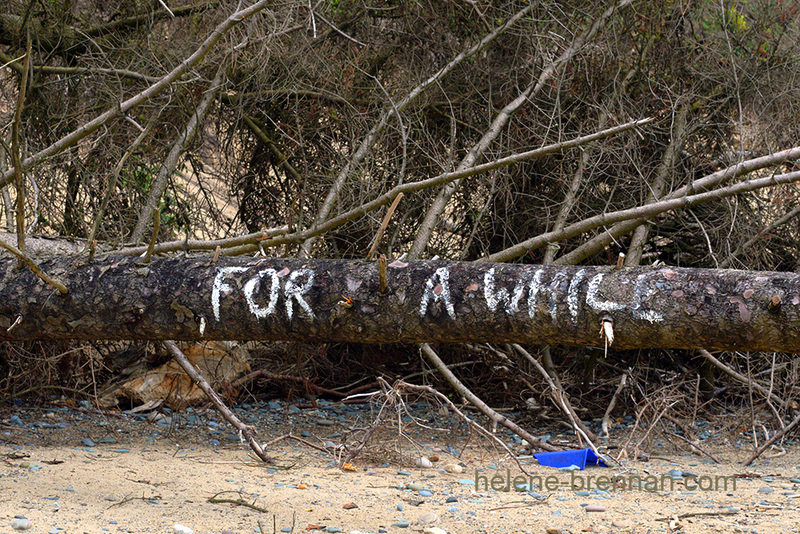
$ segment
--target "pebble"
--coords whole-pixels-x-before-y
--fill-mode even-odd
[[[221,532],[221,534],[235,534],[233,530],[227,529],[223,529]]]
[[[461,479],[457,482],[460,484],[465,485],[475,485],[475,481],[470,479]]]
[[[14,426],[18,426],[20,427],[24,426],[24,424],[20,417],[17,415],[12,415],[9,420],[9,424]]]
[[[408,521],[404,520],[401,520],[391,525],[392,527],[401,528],[407,528],[411,525]]]
[[[343,531],[337,527],[329,526],[326,528],[326,532],[333,533],[340,533]]]
[[[95,442],[90,439],[86,438],[83,438],[81,441],[82,444],[87,447],[94,447],[96,446]]]
[[[447,503],[453,503],[458,502],[458,498],[454,496],[450,496],[444,501]]]
[[[439,516],[434,513],[425,513],[419,517],[418,522],[419,525],[425,525],[429,524],[434,523],[439,520]]]
[[[425,469],[431,468],[433,465],[431,461],[431,460],[426,457],[421,457],[417,459],[415,463],[416,467],[420,468]]]
[[[428,490],[422,490],[418,492],[421,497],[430,497],[432,496],[432,492]]]
[[[352,502],[351,502],[344,504],[343,508],[347,510],[353,509],[357,509],[358,507],[358,505]]]
[[[406,489],[413,491],[420,491],[424,489],[425,488],[421,485],[417,483],[409,483],[407,484],[406,485]]]
[[[547,528],[546,531],[547,534],[562,534],[562,530],[559,528]]]
[[[193,530],[190,528],[176,523],[174,526],[173,530],[174,534],[193,534]]]
[[[448,472],[458,474],[463,473],[464,470],[462,466],[458,464],[449,464],[445,466],[445,470]]]
[[[585,505],[584,510],[587,512],[604,512],[606,511],[605,507],[600,505],[594,504],[590,504],[586,506]]]
[[[447,534],[447,531],[437,527],[428,527],[423,530],[423,534]]]
[[[770,487],[766,486],[758,489],[758,493],[762,493],[766,494],[773,493],[774,490]]]
[[[14,520],[11,524],[11,528],[15,530],[27,530],[32,527],[32,523],[29,519],[25,518],[19,518]]]
[[[396,472],[398,475],[405,476],[410,476],[411,474],[410,472],[403,470],[399,470]]]

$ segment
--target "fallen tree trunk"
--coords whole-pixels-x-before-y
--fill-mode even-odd
[[[70,292],[60,295],[13,258],[0,258],[0,340],[80,339],[85,340],[298,340],[312,342],[402,343],[433,342],[507,342],[571,345],[602,345],[601,324],[611,322],[615,348],[678,348],[800,352],[800,276],[790,273],[671,268],[630,268],[547,266],[429,261],[391,262],[381,270],[380,262],[251,258],[158,258],[145,265],[133,258],[117,256],[87,263],[82,256],[61,256],[41,260],[40,268],[65,283]]]

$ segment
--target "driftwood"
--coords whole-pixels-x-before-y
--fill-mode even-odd
[[[507,342],[583,346],[604,344],[599,333],[602,323],[613,328],[614,348],[681,348],[800,352],[800,276],[793,273],[671,268],[624,268],[521,265],[427,261],[388,261],[379,269],[380,262],[221,257],[216,263],[209,257],[157,258],[146,264],[131,257],[113,256],[89,262],[83,256],[59,256],[38,260],[39,268],[63,281],[69,292],[62,296],[13,258],[0,258],[0,340],[82,339],[87,340],[298,340],[312,342],[407,343],[432,342]]]

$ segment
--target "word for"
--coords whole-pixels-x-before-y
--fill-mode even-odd
[[[283,287],[284,304],[287,316],[290,320],[294,314],[294,302],[312,319],[317,318],[308,303],[303,296],[312,288],[314,281],[314,273],[311,269],[303,268],[290,273],[287,268],[279,272],[272,268],[268,268],[260,271],[253,277],[246,281],[242,289],[250,312],[260,319],[264,318],[275,313],[281,291],[281,279],[286,277]],[[215,278],[212,291],[212,308],[216,320],[220,321],[220,299],[223,294],[228,294],[234,290],[225,280],[234,274],[247,271],[248,267],[225,267],[219,269]],[[256,302],[256,293],[265,277],[269,284],[269,293],[266,300],[266,305]]]

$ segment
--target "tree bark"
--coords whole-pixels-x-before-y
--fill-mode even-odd
[[[216,264],[207,257],[156,259],[145,265],[130,257],[114,256],[88,264],[80,255],[42,259],[38,267],[64,282],[70,291],[63,297],[12,258],[0,258],[0,340],[95,339],[112,340],[298,340],[312,342],[405,343],[432,342],[510,342],[580,346],[604,344],[599,332],[604,319],[613,321],[614,348],[672,348],[800,352],[800,275],[789,273],[671,268],[644,268],[572,267],[429,261],[391,262],[386,269],[387,292],[380,293],[379,262],[221,257]]]

